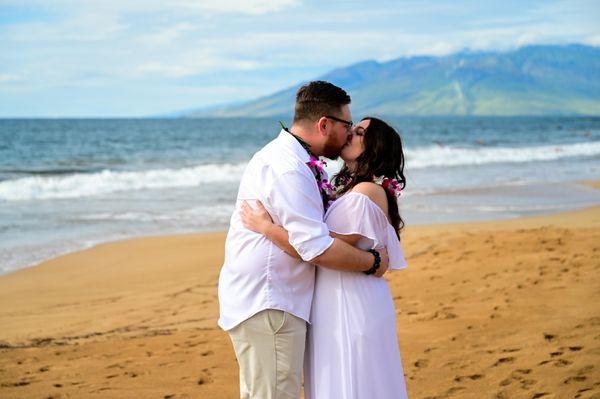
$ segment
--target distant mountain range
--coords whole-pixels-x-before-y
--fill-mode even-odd
[[[523,47],[510,52],[477,52],[465,51],[441,57],[429,56],[403,57],[385,62],[367,61],[334,70],[313,80],[329,81],[343,88],[352,96],[352,115],[383,115],[387,116],[420,115],[600,115],[600,47],[574,45],[535,45]],[[300,82],[290,88],[247,102],[189,112],[183,117],[263,117],[292,115],[296,90],[305,82]]]

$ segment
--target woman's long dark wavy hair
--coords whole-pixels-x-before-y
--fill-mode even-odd
[[[356,160],[356,169],[351,172],[345,164],[332,181],[335,186],[343,186],[337,195],[341,195],[349,191],[356,185],[362,182],[372,182],[374,176],[383,176],[397,180],[401,188],[405,188],[406,182],[404,174],[404,157],[401,137],[396,130],[387,123],[375,117],[366,117],[361,120],[369,120],[370,122],[363,135],[364,151]],[[385,190],[388,202],[388,211],[391,223],[400,239],[400,231],[405,225],[399,213],[397,198],[387,190]]]

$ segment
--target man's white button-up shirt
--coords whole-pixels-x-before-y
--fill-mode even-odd
[[[322,199],[314,174],[307,164],[310,159],[309,154],[291,134],[282,130],[277,138],[269,143],[253,156],[243,174],[225,245],[225,260],[220,274],[218,292],[220,308],[219,326],[225,330],[229,330],[264,309],[277,309],[286,311],[308,322],[314,287],[314,266],[306,261],[313,259],[328,249],[334,243],[327,226],[323,221],[324,211]],[[290,244],[294,247],[303,260],[294,259],[262,235],[252,232],[243,226],[239,213],[241,203],[245,200],[255,207],[254,200],[261,200],[276,224],[281,225],[288,231]]]

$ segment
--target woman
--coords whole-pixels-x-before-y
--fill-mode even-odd
[[[318,267],[306,349],[304,386],[306,399],[338,398],[347,399],[377,398],[382,399],[395,399],[407,397],[396,332],[396,316],[394,304],[387,282],[383,279],[367,275]],[[325,220],[333,236],[341,239],[363,250],[387,247],[390,269],[403,269],[406,265],[399,240],[399,234],[404,224],[398,212],[397,196],[405,186],[403,149],[400,136],[393,128],[380,119],[369,117],[363,119],[354,129],[352,139],[340,153],[345,165],[333,180],[337,198],[325,213]],[[259,201],[256,211],[243,203],[241,215],[244,226],[258,233],[271,232],[268,238],[291,256],[299,256],[289,243],[287,232],[281,227],[273,230],[272,219]]]

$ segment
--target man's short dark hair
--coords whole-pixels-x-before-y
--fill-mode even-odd
[[[325,115],[334,115],[339,113],[342,106],[350,104],[351,100],[350,96],[341,88],[325,81],[312,81],[307,84],[302,86],[298,91],[296,95],[296,99],[294,119],[294,123],[304,120],[315,121]]]

